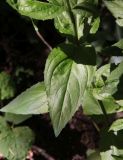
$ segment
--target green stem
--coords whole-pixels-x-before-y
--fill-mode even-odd
[[[102,111],[105,117],[107,127],[108,125],[109,127],[109,119],[105,108],[102,102],[102,101],[99,100],[99,103]]]
[[[79,44],[78,37],[78,33],[77,29],[76,20],[71,8],[70,1],[71,0],[65,0],[65,2],[64,2],[67,6],[67,10],[69,14],[71,22],[73,26],[74,33],[77,44],[78,46]]]

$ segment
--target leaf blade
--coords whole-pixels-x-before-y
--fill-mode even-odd
[[[38,83],[35,85],[34,85],[28,89],[24,92],[22,93],[11,102],[3,108],[0,110],[3,112],[5,112],[17,114],[21,114],[25,115],[32,114],[39,114],[48,112],[48,108],[47,99],[44,83],[42,82],[43,83]]]
[[[82,97],[84,93],[86,86],[90,85],[93,75],[92,77],[94,71],[94,67],[90,65],[90,66],[85,64],[85,65],[81,64],[80,59],[84,60],[83,56],[85,56],[88,51],[88,48],[83,47],[79,50],[81,54],[81,57],[75,57],[75,53],[77,48],[75,46],[62,44],[62,45],[57,48],[53,50],[46,63],[45,72],[45,80],[46,90],[48,98],[50,116],[51,118],[54,130],[56,136],[60,135],[59,134],[66,124],[71,118],[75,112],[78,108],[82,101]],[[90,49],[95,56],[95,51],[90,47],[89,51]],[[83,54],[82,51],[87,51]]]

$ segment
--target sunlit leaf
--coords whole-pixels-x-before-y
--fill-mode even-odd
[[[45,86],[43,82],[42,83],[38,83],[25,91],[18,96],[16,98],[3,108],[0,110],[3,112],[5,112],[17,114],[21,114],[25,115],[32,114],[40,114],[48,112],[47,96],[46,95]]]
[[[62,6],[51,3],[42,2],[38,1],[34,0],[36,1],[30,0],[16,0],[18,1],[11,0],[7,0],[8,3],[21,14],[25,16],[29,16],[28,17],[36,19],[41,20],[51,19],[57,16],[59,15],[57,14],[61,14],[64,10],[64,6],[62,4]]]
[[[82,102],[83,95],[85,91],[86,87],[90,86],[93,76],[95,69],[95,53],[94,49],[90,46],[85,47],[83,46],[78,47],[70,44],[63,44],[58,47],[54,49],[53,50],[51,54],[48,58],[46,63],[45,72],[45,82],[49,105],[49,110],[52,122],[54,129],[56,137],[57,136],[71,118]],[[86,55],[90,55],[91,58],[85,58],[89,56]]]

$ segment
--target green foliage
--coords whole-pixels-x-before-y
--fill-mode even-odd
[[[35,0],[6,0],[17,12],[24,16],[27,16],[34,19],[41,20],[54,19],[55,28],[66,37],[66,41],[52,50],[46,62],[44,74],[44,81],[33,86],[21,94],[11,102],[1,109],[1,111],[7,113],[5,117],[7,121],[17,124],[28,118],[33,114],[40,114],[49,112],[54,130],[55,135],[58,136],[62,130],[75,113],[79,106],[82,106],[83,110],[86,115],[94,116],[96,115],[105,117],[106,125],[101,131],[101,136],[99,152],[95,152],[89,155],[88,160],[114,160],[123,159],[123,145],[120,141],[123,135],[122,131],[123,127],[122,123],[122,119],[115,121],[110,127],[109,114],[115,113],[123,111],[123,102],[122,98],[118,99],[115,94],[119,91],[121,79],[123,75],[123,64],[122,59],[114,64],[110,63],[110,61],[105,65],[100,64],[97,60],[99,57],[95,43],[98,39],[99,35],[98,30],[100,26],[99,1],[97,0],[50,0],[47,2],[42,2]],[[3,127],[9,136],[6,141],[1,139],[4,146],[2,152],[10,160],[14,153],[18,156],[22,156],[21,159],[25,156],[25,152],[18,155],[18,151],[13,150],[13,145],[12,148],[11,154],[6,143],[11,144],[14,137],[18,143],[15,145],[19,146],[21,141],[25,148],[28,148],[28,142],[25,147],[25,140],[27,140],[26,132],[29,132],[24,128],[8,129],[6,122],[4,127]],[[123,0],[105,0],[102,5],[105,5],[116,19],[117,25],[123,26]],[[121,39],[111,46],[107,46],[102,49],[102,53],[107,54],[109,56],[123,56],[123,40]],[[4,85],[9,86],[7,92],[5,88],[3,89],[2,81],[0,76],[0,81],[1,99],[9,98],[13,96],[8,79]],[[17,132],[22,133],[22,137],[18,137]],[[104,33],[104,37],[108,37]],[[17,113],[18,117],[15,117]],[[106,38],[104,38],[105,42]]]
[[[13,0],[7,0],[8,3],[21,14],[25,16],[27,16],[31,18],[44,20],[47,19],[51,19],[55,17],[63,11],[64,11],[64,7],[62,6],[57,5],[52,3],[46,3],[38,1],[26,0],[17,0],[16,2]]]
[[[32,116],[30,115],[24,115],[16,114],[8,113],[9,112],[5,113],[5,117],[4,115],[6,121],[16,125],[19,124],[28,119]]]
[[[8,99],[13,97],[15,93],[15,89],[14,84],[10,75],[5,72],[1,72],[0,75],[0,100]]]
[[[123,130],[123,119],[119,119],[115,121],[114,121],[109,130],[113,130],[115,132],[122,130]]]
[[[49,106],[49,110],[54,129],[55,133],[56,137],[57,136],[71,118],[82,102],[82,98],[86,88],[90,86],[93,76],[95,69],[95,53],[94,49],[90,46],[85,47],[85,46],[76,47],[76,46],[69,44],[63,44],[56,48],[54,49],[51,54],[48,58],[46,63],[45,72],[44,77],[45,75],[45,84],[47,89],[47,93]],[[91,59],[86,59],[85,55],[89,55],[90,54]]]
[[[48,108],[47,99],[44,83],[42,82],[40,83],[39,83],[33,86],[25,91],[12,101],[2,109],[1,110],[2,112],[6,112],[11,113],[24,115],[39,114],[48,112]]]
[[[116,19],[116,22],[119,24],[117,25],[123,26],[123,10],[122,12],[123,8],[123,1],[121,0],[111,0],[109,1],[105,1],[105,3],[108,9],[109,9]]]
[[[31,146],[34,140],[34,135],[32,131],[27,127],[18,127],[14,128],[9,126],[3,117],[0,117],[0,151],[4,156],[5,157],[9,160],[25,160],[27,155],[27,153]]]

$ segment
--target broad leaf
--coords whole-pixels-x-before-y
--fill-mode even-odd
[[[0,117],[0,153],[9,160],[25,160],[29,149],[30,149],[32,144],[34,141],[34,136],[32,130],[27,127],[21,127],[13,128],[9,127],[4,118]]]
[[[61,13],[63,14],[58,15],[55,19],[55,25],[58,30],[62,33],[67,35],[68,36],[75,36],[78,40],[85,34],[89,34],[90,29],[92,28],[91,32],[96,32],[98,30],[98,26],[95,20],[96,17],[97,19],[97,16],[92,18],[93,13],[90,11],[93,7],[93,10],[98,11],[94,9],[96,8],[95,1],[94,3],[91,1],[86,2],[82,0],[72,0],[65,3],[66,8],[64,12]],[[68,6],[67,4],[68,2]],[[94,23],[95,21],[95,25]],[[91,24],[92,22],[92,26]]]
[[[3,112],[5,112],[17,114],[21,114],[25,115],[32,114],[42,114],[48,112],[47,98],[45,88],[43,81],[42,83],[39,83],[33,86],[22,93],[16,98],[3,108],[0,110]]]
[[[120,131],[118,130],[123,130],[123,119],[117,119],[119,120],[114,121],[109,130],[113,130],[115,132]]]
[[[28,17],[36,19],[41,20],[51,19],[57,16],[63,12],[64,10],[63,4],[62,6],[51,3],[42,2],[38,1],[34,0],[36,1],[30,0],[16,0],[18,1],[12,0],[7,0],[8,3],[21,14],[25,16],[29,16]]]
[[[90,86],[93,76],[95,70],[95,66],[94,68],[96,58],[95,57],[95,52],[93,48],[88,46],[86,47],[82,46],[78,47],[70,44],[63,44],[59,46],[60,47],[54,49],[51,54],[48,58],[46,63],[45,72],[45,82],[49,105],[49,110],[54,130],[56,136],[57,136],[71,118],[75,112],[82,103],[83,95],[87,87]],[[85,57],[89,56],[90,55],[89,59]]]

